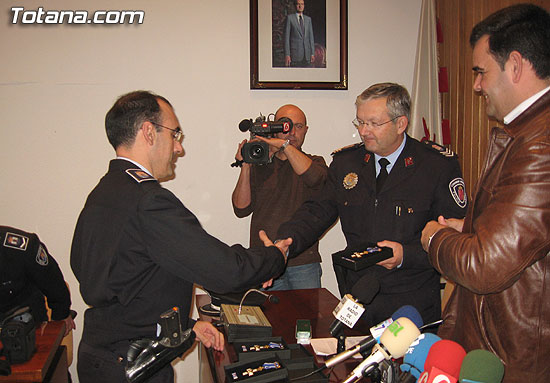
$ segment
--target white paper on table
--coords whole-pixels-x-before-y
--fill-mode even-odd
[[[336,354],[337,350],[337,338],[312,338],[311,341],[311,345],[316,355],[325,356]],[[347,337],[345,342],[346,346],[346,349],[353,347],[366,337],[363,336],[358,336],[354,337]],[[361,354],[358,353],[353,357],[358,358],[362,358]]]

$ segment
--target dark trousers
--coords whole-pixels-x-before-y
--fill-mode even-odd
[[[78,350],[78,357],[77,370],[80,383],[127,383],[125,375],[126,355],[129,343],[124,341],[119,345],[113,345],[111,349],[100,348],[96,346],[92,346],[81,341]],[[174,383],[174,373],[171,365],[169,364],[159,371],[146,382],[150,383]]]

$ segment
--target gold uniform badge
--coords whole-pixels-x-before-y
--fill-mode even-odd
[[[351,172],[346,175],[343,180],[343,184],[344,188],[349,190],[350,189],[354,188],[357,185],[358,181],[358,175],[355,173]]]

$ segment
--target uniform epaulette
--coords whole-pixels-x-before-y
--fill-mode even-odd
[[[336,154],[356,149],[363,146],[364,145],[361,141],[361,143],[357,143],[345,146],[341,148],[335,150],[330,154],[333,156]]]
[[[423,141],[424,144],[429,148],[433,150],[446,157],[452,158],[453,157],[458,157],[458,155],[448,148],[437,143],[432,141]]]
[[[149,181],[156,180],[155,178],[146,172],[140,169],[128,169],[127,168],[126,173],[139,183],[146,181]]]

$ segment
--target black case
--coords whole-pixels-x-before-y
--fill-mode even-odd
[[[347,248],[332,255],[333,263],[354,271],[358,271],[371,266],[381,261],[392,257],[393,253],[392,249],[388,247],[379,247],[374,244],[366,244],[365,246],[349,249]],[[358,257],[353,255],[358,253],[362,255]]]
[[[258,355],[263,355],[267,353],[275,353],[281,360],[286,360],[291,358],[291,350],[282,337],[269,337],[265,338],[257,338],[245,339],[232,343],[239,361],[245,361],[257,358]],[[256,346],[254,345],[262,346],[267,345],[271,342],[283,345],[280,349],[275,348],[255,350],[250,350],[250,346]]]
[[[238,383],[242,382],[251,383],[267,383],[285,381],[288,377],[288,371],[285,365],[275,353],[263,353],[252,359],[231,364],[224,367],[226,378],[226,383]],[[280,364],[281,368],[270,370],[265,370],[252,376],[243,376],[243,372],[248,368],[254,368],[266,362],[273,362],[275,361]],[[234,376],[238,377],[235,380]]]

